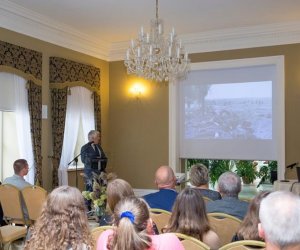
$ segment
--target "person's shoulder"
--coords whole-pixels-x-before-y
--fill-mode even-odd
[[[147,199],[157,195],[159,192],[160,191],[155,191],[157,192],[152,192],[143,196],[144,199]]]
[[[163,233],[165,234],[155,235],[151,235],[152,243],[152,247],[150,248],[151,250],[164,249],[180,250],[184,250],[184,248],[182,244],[175,234],[171,233]]]
[[[113,233],[113,230],[112,229],[108,229],[101,233],[97,240],[97,250],[105,250],[107,249],[107,245],[108,239]]]
[[[211,247],[211,249],[219,249],[220,245],[220,239],[218,235],[214,232],[214,231],[210,230],[203,236],[203,242]]]

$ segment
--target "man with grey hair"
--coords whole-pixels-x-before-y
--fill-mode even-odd
[[[224,173],[219,177],[218,182],[218,189],[223,199],[209,202],[206,205],[207,213],[217,212],[224,213],[228,214],[243,220],[247,212],[249,203],[244,201],[239,200],[238,195],[241,190],[241,182],[240,177],[236,174],[229,171]]]
[[[258,226],[259,236],[265,240],[267,250],[300,250],[300,198],[292,193],[284,191],[278,191],[270,194],[265,198],[261,202],[259,213],[259,217],[261,222]]]
[[[88,134],[88,138],[89,142],[81,147],[81,161],[83,162],[84,166],[85,182],[87,191],[92,191],[93,179],[93,173],[98,174],[105,170],[107,162],[107,158],[102,148],[99,144],[100,140],[100,132],[95,130],[91,130]]]

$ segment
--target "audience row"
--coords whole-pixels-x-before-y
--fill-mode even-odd
[[[167,166],[163,166],[158,169],[155,176],[155,182],[158,187],[159,191],[140,198],[135,197],[130,184],[121,179],[115,179],[108,183],[107,192],[107,214],[100,220],[100,225],[114,225],[113,229],[107,230],[101,234],[97,242],[97,250],[116,249],[154,249],[184,249],[180,241],[173,233],[182,233],[193,237],[205,243],[212,249],[217,249],[221,248],[219,236],[213,230],[209,222],[207,213],[220,212],[234,216],[242,220],[240,227],[231,241],[248,240],[254,240],[265,241],[267,250],[285,249],[290,250],[300,249],[300,198],[289,192],[260,192],[250,203],[239,200],[238,195],[241,190],[241,181],[239,176],[231,172],[224,173],[219,177],[217,191],[209,190],[208,185],[208,171],[204,165],[197,165],[192,167],[190,180],[193,187],[184,189],[178,194],[175,189],[176,180],[173,170]],[[83,196],[78,189],[67,186],[62,186],[53,190],[48,196],[42,210],[41,216],[30,229],[29,236],[24,249],[92,249],[93,242],[88,225],[86,206]],[[170,220],[163,229],[163,233],[158,235],[155,225],[151,220],[149,208],[160,208],[171,212]],[[26,171],[26,163],[20,162],[25,168],[21,168],[21,172]],[[209,202],[205,203],[203,196],[210,198]]]

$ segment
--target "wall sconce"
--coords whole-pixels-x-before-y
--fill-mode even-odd
[[[130,89],[130,91],[132,94],[136,99],[141,99],[139,98],[143,95],[145,91],[145,87],[140,83],[135,83]]]

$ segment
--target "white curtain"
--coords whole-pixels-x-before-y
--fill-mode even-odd
[[[66,116],[64,136],[63,146],[59,169],[59,185],[67,185],[68,181],[67,174],[68,164],[74,157],[74,153],[77,140],[80,121],[81,118],[83,126],[84,133],[87,134],[90,130],[94,129],[94,102],[92,98],[92,92],[84,87],[71,87],[71,95],[68,95],[67,102]]]
[[[92,95],[93,94],[89,91],[81,91],[81,102],[82,102],[80,106],[81,108],[81,116],[82,120],[83,132],[84,135],[88,135],[88,132],[91,130],[95,129],[95,125],[94,106],[94,101]],[[86,144],[88,141],[88,140],[87,136],[84,136]]]
[[[14,81],[15,99],[16,124],[17,130],[16,129],[18,140],[18,146],[20,154],[20,158],[26,159],[29,165],[30,170],[27,176],[25,176],[25,179],[32,184],[34,184],[34,160],[32,142],[30,130],[30,118],[28,104],[28,95],[26,87],[26,80],[16,75],[13,76]]]

